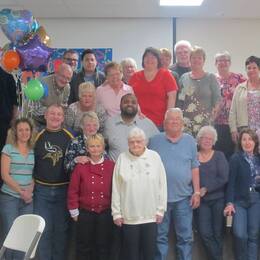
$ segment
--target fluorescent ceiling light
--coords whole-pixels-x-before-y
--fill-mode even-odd
[[[160,6],[200,6],[202,4],[203,0],[160,0]]]

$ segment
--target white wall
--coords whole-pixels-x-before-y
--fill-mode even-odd
[[[52,40],[53,47],[65,47],[90,48],[94,47],[101,48],[113,48],[113,60],[120,61],[126,57],[133,57],[141,67],[141,58],[145,48],[149,46],[172,48],[172,40],[171,19],[74,19],[70,20],[64,19],[51,19],[49,20],[40,20],[41,24],[44,25]]]
[[[63,47],[68,48],[72,47],[79,48],[104,47],[113,48],[113,59],[117,61],[129,56],[137,60],[138,65],[141,66],[141,57],[145,48],[149,46],[160,47],[166,47],[172,49],[172,19],[168,18],[156,19],[158,18],[144,19],[111,19],[44,19],[40,20],[40,24],[44,26],[51,37],[53,47]],[[214,19],[177,19],[177,40],[183,39],[187,39],[193,44],[199,45],[205,48],[207,54],[206,69],[210,71],[215,71],[213,55],[218,51],[227,50],[231,53],[233,62],[232,69],[244,73],[244,62],[247,57],[253,54],[260,56],[260,39],[259,34],[260,20]],[[0,46],[9,41],[0,31]]]
[[[251,55],[260,56],[260,36],[259,38],[260,20],[254,20],[256,19],[249,20],[227,19],[177,19],[177,39],[187,39],[194,45],[198,45],[204,48],[207,54],[206,67],[209,71],[215,71],[214,62],[214,56],[217,52],[225,50],[229,51],[232,57],[232,70],[238,72],[245,74],[245,66],[244,68],[245,59]]]

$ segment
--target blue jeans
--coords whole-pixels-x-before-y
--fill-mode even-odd
[[[167,211],[164,216],[162,223],[158,225],[157,244],[157,248],[156,253],[155,260],[166,260],[168,253],[168,237],[169,229],[171,221],[174,221],[175,228],[177,240],[176,248],[177,250],[177,260],[192,260],[192,209],[190,205],[190,198],[187,198],[180,201],[168,203],[167,207]]]
[[[258,245],[260,222],[260,194],[257,192],[251,192],[247,201],[239,201],[235,202],[235,208],[236,212],[233,219],[233,232],[235,240],[235,254],[236,260],[257,260],[258,254]]]
[[[215,260],[219,260],[223,259],[223,230],[224,218],[223,214],[224,206],[224,198],[214,200],[206,201],[202,201],[198,210],[198,227],[199,231],[202,241],[207,253],[208,259]]]
[[[0,193],[0,212],[2,220],[3,225],[4,235],[6,236],[10,229],[13,223],[13,222],[18,216],[26,214],[32,214],[33,212],[33,203],[29,203],[29,204],[25,203],[22,199],[14,197],[10,195],[4,193]],[[7,250],[5,257],[6,260],[18,260],[23,259],[24,254],[23,253]]]
[[[40,260],[64,260],[66,255],[68,227],[69,219],[69,214],[67,208],[67,185],[61,186],[48,186],[36,184],[34,194],[34,209],[35,213],[41,216],[45,219],[46,223],[45,229],[42,236],[38,246],[38,255]]]

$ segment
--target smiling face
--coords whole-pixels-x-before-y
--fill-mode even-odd
[[[194,70],[203,70],[203,68],[205,61],[203,55],[199,54],[195,54],[191,55],[190,59],[191,69]]]
[[[62,108],[63,107],[55,106],[50,106],[45,113],[46,125],[46,127],[50,130],[56,130],[60,129],[64,120],[64,112]]]
[[[251,62],[253,63],[249,63],[246,67],[246,70],[248,78],[251,79],[257,79],[259,78],[259,74],[260,72],[259,68],[255,62]]]
[[[139,156],[143,154],[145,150],[145,139],[141,136],[134,136],[136,137],[132,137],[128,139],[128,145],[130,153],[131,153],[136,156]]]
[[[64,62],[69,65],[70,65],[73,71],[76,71],[78,64],[78,60],[79,58],[77,53],[66,53],[64,57],[63,58]]]
[[[120,106],[121,114],[122,116],[131,117],[135,117],[138,111],[138,106],[136,97],[133,95],[127,94],[127,95],[122,97]]]
[[[30,140],[32,133],[30,125],[26,122],[21,122],[17,124],[16,129],[16,134],[17,142],[26,143]]]
[[[160,57],[161,63],[163,68],[168,69],[171,63],[171,57],[168,55],[161,53]]]
[[[200,150],[204,151],[208,151],[212,150],[214,143],[214,136],[210,133],[208,132],[207,134],[207,132],[203,134],[199,140],[199,144]]]
[[[83,123],[83,132],[85,136],[91,136],[96,134],[98,130],[98,125],[95,119],[92,119],[86,118]]]
[[[143,63],[144,65],[144,69],[151,70],[156,70],[158,67],[158,61],[157,57],[150,52],[147,52],[145,56],[144,57]]]
[[[133,65],[129,63],[129,64],[124,65],[123,68],[123,78],[127,80],[128,81],[135,72],[136,71],[136,67]]]
[[[173,137],[180,136],[182,132],[183,126],[183,119],[180,113],[176,112],[170,112],[172,111],[168,112],[164,121],[164,129],[167,135],[171,137],[171,136]]]
[[[175,53],[176,59],[178,64],[185,67],[188,66],[189,66],[190,62],[190,53],[191,51],[189,47],[180,45],[180,46],[177,47]]]
[[[216,58],[215,64],[217,69],[220,75],[223,72],[229,72],[231,64],[231,61],[229,57],[225,56],[220,56]]]
[[[109,85],[113,88],[113,87],[117,87],[121,85],[122,83],[122,75],[123,77],[121,70],[120,72],[120,67],[112,67],[108,69],[107,72],[106,78]]]
[[[59,88],[64,88],[70,82],[73,75],[73,72],[71,66],[67,64],[62,64],[59,69],[55,74],[55,79],[56,83]]]
[[[247,133],[243,133],[242,137],[241,138],[241,146],[243,151],[250,154],[253,154],[255,146],[255,143],[252,137]]]

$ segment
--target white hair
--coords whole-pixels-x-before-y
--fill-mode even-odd
[[[135,67],[135,69],[137,69],[137,65],[136,61],[132,58],[130,57],[128,57],[124,59],[121,61],[121,64],[122,68],[123,68],[128,65],[131,65]]]
[[[229,52],[228,51],[224,51],[222,52],[216,53],[214,59],[215,57],[215,61],[217,61],[218,58],[222,58],[223,57],[229,59],[231,62],[231,56]]]
[[[208,126],[210,125],[206,126],[203,126],[199,131],[196,138],[199,145],[199,143],[201,138],[206,134],[211,134],[213,138],[213,144],[215,144],[217,140],[217,133],[216,129],[212,126]]]
[[[80,126],[82,130],[83,130],[85,122],[90,121],[92,121],[96,123],[97,127],[98,130],[100,127],[99,119],[97,115],[94,111],[87,111],[89,112],[85,112],[82,116],[80,122]]]
[[[186,40],[181,40],[177,42],[174,47],[174,52],[176,55],[176,49],[181,46],[183,46],[188,47],[191,51],[192,47],[192,46],[190,42]]]
[[[164,119],[166,119],[167,118],[169,113],[176,113],[180,114],[182,121],[184,119],[183,116],[183,112],[180,108],[176,107],[172,108],[170,108],[166,111]]]
[[[128,135],[128,140],[132,138],[138,137],[142,137],[145,141],[146,140],[146,136],[143,130],[137,127],[135,127],[131,129]]]

